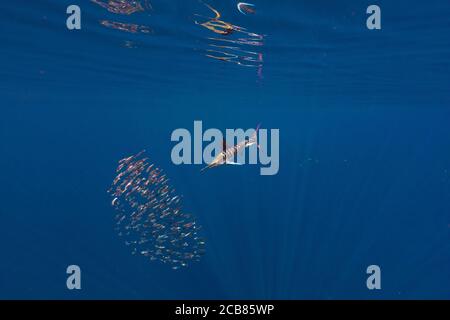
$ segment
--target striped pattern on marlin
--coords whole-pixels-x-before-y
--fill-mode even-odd
[[[223,165],[227,164],[234,165],[242,165],[242,164],[231,161],[227,159],[234,159],[235,156],[244,150],[244,149],[256,144],[259,147],[257,143],[257,136],[260,126],[259,124],[255,129],[255,133],[249,138],[231,147],[227,148],[225,140],[223,146],[223,150],[214,160],[201,170],[202,173],[205,169],[209,169]]]

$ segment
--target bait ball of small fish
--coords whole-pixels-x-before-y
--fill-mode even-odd
[[[182,210],[181,199],[169,184],[168,179],[162,170],[149,163],[143,151],[135,155],[121,160],[116,171],[117,175],[108,191],[113,199],[111,203],[117,212],[115,217],[116,223],[116,229],[119,235],[124,238],[126,245],[130,246],[133,254],[140,254],[152,260],[158,260],[169,265],[174,269],[187,266],[190,262],[199,260],[204,253],[204,240],[197,235],[200,227],[191,216]]]

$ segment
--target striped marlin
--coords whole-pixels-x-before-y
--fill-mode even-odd
[[[200,171],[202,172],[207,169],[209,169],[223,165],[227,164],[232,165],[243,165],[227,159],[234,159],[235,156],[244,150],[244,149],[256,144],[259,149],[259,145],[257,143],[257,136],[260,125],[258,125],[256,129],[254,134],[248,139],[246,139],[231,147],[227,147],[225,140],[224,139],[222,150],[215,158],[215,159]]]

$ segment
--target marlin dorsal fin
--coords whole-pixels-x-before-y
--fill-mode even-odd
[[[222,144],[222,151],[226,151],[228,147],[227,144],[226,139],[223,139]]]
[[[224,160],[226,163],[226,154],[227,146],[226,139],[223,139],[222,142],[222,151],[224,156]]]

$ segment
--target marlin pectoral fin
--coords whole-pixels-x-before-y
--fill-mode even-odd
[[[230,161],[226,161],[226,164],[229,165],[244,165],[242,163],[238,163]]]

